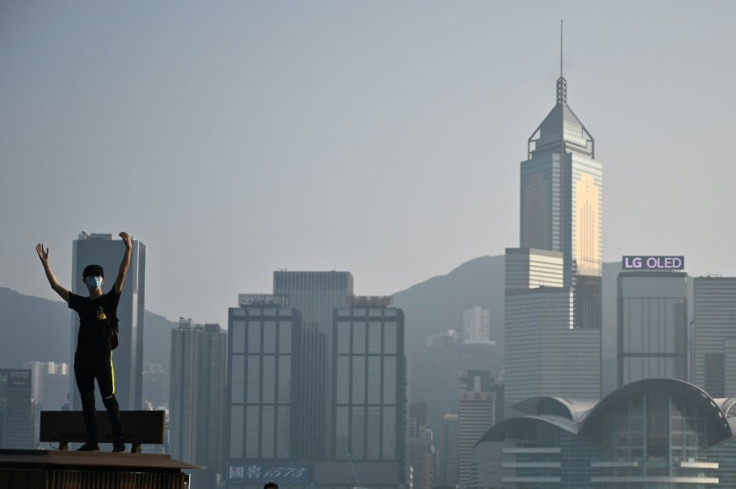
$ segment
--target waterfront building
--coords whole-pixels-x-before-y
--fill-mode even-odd
[[[657,489],[736,487],[736,439],[733,434],[736,423],[736,399],[715,399],[696,386],[677,379],[646,379],[627,384],[599,401],[582,403],[562,397],[542,396],[526,399],[513,407],[524,415],[506,419],[487,431],[476,448],[476,457],[480,470],[480,484],[484,487],[501,487],[508,489],[616,489],[624,488]]]

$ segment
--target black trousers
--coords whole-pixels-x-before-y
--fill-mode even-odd
[[[94,381],[97,380],[103,403],[107,411],[114,438],[114,441],[122,441],[122,430],[119,406],[115,394],[115,385],[114,368],[112,360],[112,352],[103,349],[90,351],[79,351],[75,352],[74,370],[77,385],[81,398],[84,421],[87,433],[87,441],[91,443],[98,443],[94,389]]]

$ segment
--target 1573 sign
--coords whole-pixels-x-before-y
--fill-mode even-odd
[[[231,482],[244,481],[260,483],[269,481],[278,482],[302,482],[307,481],[307,467],[302,465],[270,463],[262,463],[261,462],[248,464],[229,464],[228,479]]]

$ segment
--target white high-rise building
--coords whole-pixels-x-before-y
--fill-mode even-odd
[[[464,311],[463,342],[467,344],[484,344],[491,345],[495,343],[491,341],[491,333],[490,310],[484,309],[478,306]]]
[[[524,248],[507,248],[505,256],[505,290],[512,290],[531,289],[541,287],[564,287],[563,279],[564,263],[563,255],[559,252],[545,250]]]

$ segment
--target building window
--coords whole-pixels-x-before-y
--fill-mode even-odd
[[[352,385],[352,395],[351,404],[365,404],[365,366],[366,356],[352,356],[352,376],[353,380]]]
[[[250,356],[247,360],[247,380],[246,389],[247,393],[246,402],[252,404],[260,402],[260,387],[261,383],[260,372],[260,356]]]
[[[350,353],[350,323],[345,321],[338,322],[337,335],[337,354],[346,354]]]
[[[390,322],[386,322],[384,330],[384,354],[395,354],[397,346],[396,343],[396,323]]]
[[[366,351],[366,324],[363,322],[355,322],[353,325],[353,354],[364,354]]]
[[[257,321],[248,321],[248,353],[261,353],[261,323]]]
[[[245,359],[243,355],[232,355],[231,376],[231,403],[244,403],[245,377]]]
[[[232,350],[233,353],[245,353],[245,321],[233,321],[231,334]]]
[[[260,423],[259,406],[247,406],[246,413],[246,431],[245,429],[246,455],[247,458],[260,458],[260,449],[259,431]]]
[[[292,326],[290,322],[281,321],[279,324],[279,353],[291,353],[291,328]]]
[[[380,354],[381,352],[382,337],[381,332],[382,332],[381,323],[373,321],[369,323],[368,340],[368,353],[373,354]]]
[[[336,400],[337,404],[346,404],[350,402],[349,395],[350,397],[350,356],[337,356],[337,365],[336,372],[337,376],[336,389]]]
[[[263,353],[276,353],[276,322],[272,321],[267,321],[264,323],[263,334]]]
[[[231,406],[231,411],[230,422],[231,426],[230,453],[231,458],[243,458],[243,406]]]
[[[396,357],[392,356],[384,356],[383,381],[383,404],[396,404]]]

